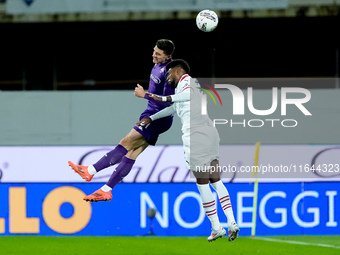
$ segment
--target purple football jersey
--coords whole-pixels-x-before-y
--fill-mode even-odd
[[[166,66],[168,62],[167,62],[163,64],[155,64],[151,72],[150,77],[148,92],[154,94],[162,96],[166,96],[175,94],[175,90],[171,88],[167,81],[167,77],[168,73],[166,70]],[[171,103],[169,102],[160,102],[153,100],[148,100],[148,103],[146,111],[151,112],[157,112],[171,105]]]
[[[166,70],[166,66],[168,62],[160,65],[155,64],[151,72],[148,92],[154,94],[162,96],[172,95],[176,93],[174,88],[173,90],[167,82],[167,77],[168,73]],[[134,126],[134,129],[145,137],[147,142],[151,145],[155,145],[160,134],[165,132],[172,126],[173,116],[169,116],[167,117],[153,121],[147,128],[143,128],[140,126]],[[140,116],[140,121],[143,117],[147,117],[171,105],[171,102],[160,102],[156,101],[151,97],[146,94],[144,98],[148,99],[148,104],[146,109]]]

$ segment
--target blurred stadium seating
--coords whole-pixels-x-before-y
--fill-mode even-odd
[[[249,10],[216,10],[221,20],[218,29],[212,33],[206,34],[196,30],[194,20],[198,11],[155,12],[118,12],[49,14],[22,14],[14,15],[6,13],[6,1],[0,0],[0,25],[2,36],[2,60],[0,66],[0,90],[52,90],[133,89],[137,81],[147,86],[149,72],[152,65],[151,60],[152,46],[159,37],[171,38],[176,44],[175,58],[185,58],[191,63],[194,76],[233,77],[339,77],[339,42],[336,35],[339,18],[340,0],[291,0],[287,9]],[[144,63],[137,67],[135,63]]]

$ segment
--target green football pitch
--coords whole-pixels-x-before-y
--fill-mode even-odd
[[[207,242],[205,237],[110,237],[70,237],[28,236],[0,236],[0,246],[1,254],[22,254],[26,255],[31,254],[41,254],[45,255],[52,254],[70,255],[83,254],[135,254],[137,255],[146,254],[150,255],[155,254],[217,254],[259,254],[263,255],[268,254],[297,254],[301,255],[308,254],[340,254],[340,236],[291,236],[257,237],[253,238],[247,237],[240,237],[231,243],[225,238],[219,239],[211,243]]]

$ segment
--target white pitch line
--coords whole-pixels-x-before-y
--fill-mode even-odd
[[[340,249],[340,246],[331,245],[327,244],[315,243],[310,243],[297,241],[287,240],[283,240],[271,238],[259,237],[255,237],[254,239],[266,241],[272,242],[285,243],[301,245],[312,246],[325,247],[329,248]]]

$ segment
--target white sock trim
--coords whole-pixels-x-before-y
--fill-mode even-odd
[[[235,220],[230,199],[229,193],[227,189],[221,180],[214,183],[211,183],[211,186],[214,188],[218,195],[219,199],[219,201],[226,216],[228,221],[228,225],[230,226]],[[225,201],[225,198],[222,202],[224,203],[221,203],[221,198],[228,196],[228,202]]]
[[[212,227],[215,231],[219,230],[221,226],[217,213],[216,202],[211,190],[209,184],[197,184],[196,182],[199,191],[200,193],[201,199],[203,204],[202,205],[206,214],[210,221],[212,225]],[[211,204],[211,207],[208,209],[204,208],[204,204],[207,204],[205,203]],[[207,211],[214,211],[216,212],[208,216]]]
[[[97,172],[93,165],[89,165],[88,167],[88,171],[90,175],[93,175],[97,173]]]
[[[101,190],[105,191],[103,192],[108,192],[112,190],[112,188],[105,184],[105,185],[101,187]]]

